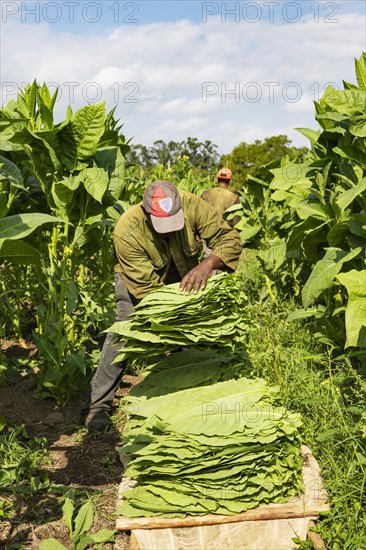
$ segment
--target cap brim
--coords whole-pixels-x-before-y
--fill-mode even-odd
[[[151,215],[150,216],[153,227],[157,233],[168,233],[178,231],[183,229],[185,221],[183,211],[181,208],[176,214],[169,216],[163,217],[159,217]]]

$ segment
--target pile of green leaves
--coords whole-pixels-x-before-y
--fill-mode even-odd
[[[109,329],[119,335],[122,340],[127,340],[127,344],[123,349],[123,354],[118,358],[123,359],[128,353],[150,352],[150,354],[173,350],[182,347],[209,347],[219,351],[227,353],[233,350],[238,339],[242,338],[245,327],[245,316],[244,305],[247,301],[243,291],[241,280],[233,275],[222,274],[211,278],[208,282],[205,290],[200,292],[196,295],[192,293],[187,295],[179,290],[179,283],[168,285],[158,289],[147,296],[136,306],[134,319],[130,321],[117,322]]]
[[[201,387],[187,389],[168,395],[150,398],[130,396],[127,400],[135,412],[126,427],[124,452],[131,460],[124,475],[137,481],[137,487],[125,492],[124,500],[118,512],[127,517],[153,516],[170,517],[184,517],[188,515],[222,514],[231,515],[268,502],[284,502],[297,495],[302,488],[300,445],[298,429],[301,424],[300,416],[273,405],[277,389],[269,387],[264,380],[240,378]]]
[[[218,354],[210,350],[202,350],[191,349],[177,352],[176,352],[150,366],[147,373],[145,369],[145,376],[144,380],[132,388],[131,395],[136,396],[144,396],[147,398],[155,397],[194,387],[198,387],[232,379],[235,379],[248,373],[248,369],[245,360],[240,363],[234,354],[223,356]]]

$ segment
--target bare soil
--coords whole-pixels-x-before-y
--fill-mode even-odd
[[[16,514],[10,521],[0,521],[0,548],[28,548],[36,550],[42,540],[52,537],[69,547],[70,543],[67,527],[62,519],[62,501],[60,497],[68,488],[86,492],[93,499],[96,509],[96,514],[93,531],[97,531],[102,528],[114,529],[117,493],[123,470],[119,457],[115,447],[120,444],[120,433],[123,427],[123,419],[117,409],[119,398],[128,393],[131,387],[139,381],[139,377],[124,375],[114,403],[113,423],[105,433],[90,433],[80,424],[80,411],[85,397],[75,399],[65,407],[56,406],[54,399],[37,399],[35,395],[35,384],[26,374],[22,379],[0,386],[0,415],[16,425],[24,424],[28,435],[46,438],[49,452],[49,463],[40,467],[40,473],[46,473],[51,484],[59,484],[64,488],[37,491],[30,496],[18,497],[15,504]],[[114,543],[103,545],[106,550],[127,550],[129,546],[129,534],[117,533]],[[32,349],[22,349],[17,346],[4,346],[7,356],[32,353]]]

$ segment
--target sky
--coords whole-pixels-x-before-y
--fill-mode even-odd
[[[286,134],[296,146],[308,145],[307,139],[294,129],[308,127],[317,129],[313,101],[320,98],[328,84],[342,89],[342,79],[355,83],[354,62],[366,48],[366,3],[358,0],[319,1],[297,0],[230,1],[170,0],[53,0],[0,0],[1,34],[0,52],[1,104],[14,99],[20,86],[35,79],[41,83],[46,82],[52,90],[59,86],[59,97],[55,109],[57,123],[64,118],[68,103],[74,111],[87,104],[105,101],[108,111],[116,106],[116,115],[123,124],[123,133],[134,142],[150,146],[157,139],[180,141],[190,136],[216,143],[221,154],[228,153],[242,141],[248,142],[279,134]]]

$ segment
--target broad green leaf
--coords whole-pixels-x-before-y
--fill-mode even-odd
[[[322,120],[330,120],[336,122],[340,122],[346,120],[347,120],[348,117],[346,115],[335,112],[327,111],[326,112],[322,114],[316,115],[315,119],[319,121]]]
[[[66,498],[64,503],[62,507],[63,514],[63,518],[69,531],[71,537],[73,530],[73,519],[74,509],[75,511],[74,505],[71,499],[70,498]]]
[[[39,110],[42,121],[46,129],[52,129],[53,125],[53,114],[51,110],[47,107],[41,99],[39,102]]]
[[[280,239],[267,243],[266,249],[260,250],[258,256],[265,262],[267,269],[272,269],[274,273],[282,266],[286,259],[286,248],[285,239]]]
[[[1,130],[1,151],[6,152],[14,152],[18,151],[19,152],[23,151],[23,146],[12,141],[15,131],[11,126],[10,126],[6,128]]]
[[[310,216],[317,218],[324,219],[324,218],[328,219],[329,215],[326,209],[322,205],[314,203],[303,201],[305,202],[300,202],[296,205],[296,209],[298,216],[302,219],[306,219]]]
[[[76,517],[74,531],[73,535],[73,539],[76,539],[86,532],[92,527],[93,523],[93,515],[94,517],[92,501],[88,501],[81,507]]]
[[[329,287],[340,271],[344,263],[353,259],[363,250],[361,248],[357,248],[349,252],[335,248],[329,248],[323,258],[317,262],[310,276],[306,282],[302,290],[302,300],[305,308],[309,307],[323,291]]]
[[[234,416],[233,423],[220,421],[222,411],[229,418],[235,411],[235,402],[238,410],[240,404],[253,406],[261,401],[266,390],[266,383],[262,380],[239,379],[227,381],[212,385],[182,390],[179,394],[166,395],[149,399],[129,398],[128,401],[134,403],[141,403],[140,407],[137,407],[138,415],[146,418],[156,415],[163,420],[169,421],[170,426],[174,426],[174,430],[180,433],[203,434],[207,436],[220,435],[227,435],[244,430],[244,423],[252,421],[249,417],[244,419]],[[184,414],[191,419],[191,423],[184,422]],[[225,402],[225,408],[221,410],[220,404]],[[206,403],[208,407],[202,408],[202,403]]]
[[[86,233],[83,228],[84,227],[78,226],[77,226],[75,230],[74,237],[72,243],[77,246],[80,247],[82,247],[85,243],[87,239],[86,237]]]
[[[340,166],[341,172],[341,176],[347,179],[343,180],[346,181],[350,188],[351,188],[359,182],[362,178],[362,175],[359,179],[356,172],[357,166],[352,166],[350,163],[346,162],[342,162]],[[361,171],[362,173],[362,168]]]
[[[115,222],[118,221],[121,215],[121,212],[120,212],[116,209],[114,204],[114,206],[109,206],[106,210],[107,215],[110,219],[108,220],[104,220],[98,225],[115,225]]]
[[[288,315],[286,321],[289,322],[300,319],[306,319],[312,317],[318,318],[323,316],[324,312],[320,309],[316,307],[311,308],[301,309],[295,311]]]
[[[111,195],[114,201],[119,199],[125,184],[125,161],[123,156],[120,151],[119,147],[106,147],[108,148],[99,149],[95,156],[96,165],[108,173],[109,179],[107,194]]]
[[[100,203],[102,203],[103,196],[107,189],[108,185],[108,174],[104,169],[95,167],[93,168],[86,168],[78,175],[83,184],[86,190],[94,199]]]
[[[53,538],[50,538],[45,540],[40,543],[39,548],[41,550],[67,550],[69,549],[57,540]]]
[[[239,232],[240,230],[240,235],[242,242],[247,242],[261,231],[261,226],[257,225],[252,226],[247,223],[243,219],[237,223],[235,227]]]
[[[270,185],[270,188],[279,189],[289,190],[292,186],[299,182],[305,182],[310,186],[306,177],[308,169],[307,165],[303,164],[298,164],[290,163],[280,168],[271,169],[270,172],[275,176],[273,180]]]
[[[349,219],[348,223],[348,227],[350,231],[352,234],[362,238],[366,238],[366,213],[360,214],[362,213],[358,214],[352,214]]]
[[[308,217],[296,225],[291,231],[289,236],[288,236],[286,245],[287,247],[287,258],[298,257],[301,253],[301,245],[305,235],[308,235],[312,230],[316,230],[318,227],[323,226],[325,222],[316,218]]]
[[[361,55],[360,59],[355,59],[355,69],[357,80],[358,85],[360,89],[366,92],[366,55],[364,51]]]
[[[363,178],[355,187],[342,193],[342,194],[337,197],[336,202],[341,210],[344,211],[353,201],[357,197],[362,194],[366,191],[366,178]]]
[[[98,143],[104,132],[105,127],[104,125],[106,117],[104,101],[101,103],[84,107],[75,112],[72,118],[72,123],[76,138],[77,148],[77,158],[80,160],[86,159],[95,154],[97,150]]]
[[[319,255],[322,250],[327,242],[328,224],[324,223],[315,228],[305,232],[304,237],[301,244],[303,255],[306,259],[311,265],[315,263],[319,260]]]
[[[81,373],[84,378],[86,375],[85,354],[85,351],[86,350],[82,349],[75,353],[69,354],[66,359],[65,363],[65,367],[70,369],[73,373],[77,372]]]
[[[346,240],[348,245],[350,249],[354,249],[360,247],[364,249],[366,248],[366,236],[361,237],[350,233],[346,236]]]
[[[313,144],[317,141],[319,137],[321,132],[306,128],[295,128],[295,130],[299,132],[309,139],[311,143],[312,144]]]
[[[280,190],[276,190],[271,196],[271,200],[278,202],[282,202],[284,201],[286,205],[296,209],[297,205],[302,201],[307,198],[308,194],[309,194],[306,188],[295,189],[295,186],[293,186],[290,191],[291,192]]]
[[[65,222],[60,218],[54,217],[47,214],[37,213],[33,213],[29,214],[22,214],[10,216],[0,219],[0,249],[4,241],[7,240],[21,239],[32,233],[33,231],[42,225],[48,223],[54,223]]]
[[[334,147],[333,151],[338,154],[342,157],[353,161],[358,164],[363,168],[366,168],[366,153],[362,150],[355,147],[347,146],[337,146],[339,147]]]
[[[243,208],[241,204],[235,204],[226,209],[225,213],[229,213],[234,212],[234,213],[239,211]]]
[[[319,139],[325,141],[325,139],[328,143],[331,142],[336,142],[336,143],[340,140],[342,136],[345,136],[346,132],[347,131],[343,128],[339,126],[336,127],[327,129],[323,131]]]
[[[320,104],[328,106],[337,112],[351,116],[356,113],[366,113],[366,95],[364,91],[351,89],[352,90],[336,90],[332,87],[328,86],[320,101]]]
[[[358,90],[358,86],[357,86],[354,84],[342,79],[342,84],[343,82],[344,89],[348,90],[351,89]]]
[[[339,274],[337,278],[342,285],[346,287],[348,294],[348,302],[346,308],[345,320],[346,324],[346,334],[347,336],[346,347],[359,347],[366,348],[366,270],[360,271],[352,270],[348,272]]]
[[[86,548],[90,548],[93,543],[93,538],[89,535],[81,535],[77,540],[76,544],[75,542],[74,550],[85,550]]]
[[[77,143],[72,124],[70,119],[63,127],[58,134],[59,148],[60,146],[62,164],[68,171],[72,172],[75,170],[78,163],[77,160]]]
[[[80,179],[76,176],[70,176],[62,179],[60,183],[61,183],[65,186],[70,190],[72,191],[76,191],[79,187],[81,182],[80,183]]]
[[[30,119],[34,122],[35,116],[36,106],[37,88],[37,84],[35,79],[32,84],[28,84],[25,88],[21,90],[17,97],[17,104],[23,115]]]
[[[13,162],[4,157],[0,156],[0,181],[7,181],[15,187],[19,188],[24,189],[23,178],[19,169]]]
[[[343,221],[337,223],[333,225],[329,232],[327,236],[327,240],[330,246],[340,248],[346,248],[346,237],[349,231],[348,228],[348,221]]]
[[[14,242],[10,240],[6,240],[3,244],[0,250],[0,256],[18,265],[28,265],[39,264],[40,259],[40,255],[39,251],[28,243],[22,240],[18,240]]]
[[[57,87],[52,98],[48,88],[46,84],[43,84],[43,86],[38,88],[37,93],[40,113],[42,122],[46,128],[51,129],[53,126],[53,110],[57,97],[59,89]]]
[[[361,114],[363,115],[356,115],[352,117],[349,127],[349,130],[352,135],[359,137],[366,137],[366,114]]]
[[[67,217],[67,213],[68,207],[72,202],[74,195],[74,191],[69,188],[64,182],[66,180],[61,180],[63,181],[53,182],[51,191],[53,199],[59,215],[62,215]]]
[[[16,143],[22,144],[26,146],[26,149],[30,158],[34,162],[48,162],[58,174],[61,174],[62,168],[60,160],[55,149],[58,145],[56,137],[58,130],[56,129],[49,132],[45,131],[34,131],[26,127],[14,134],[14,135],[11,139]],[[42,155],[40,159],[37,158],[40,154]]]
[[[33,337],[38,350],[40,354],[50,362],[53,366],[58,367],[58,359],[59,355],[53,344],[49,340],[44,334],[40,334],[33,331]]]
[[[89,535],[93,542],[96,543],[100,543],[113,542],[116,532],[115,530],[111,530],[106,528],[103,528],[97,532]]]

